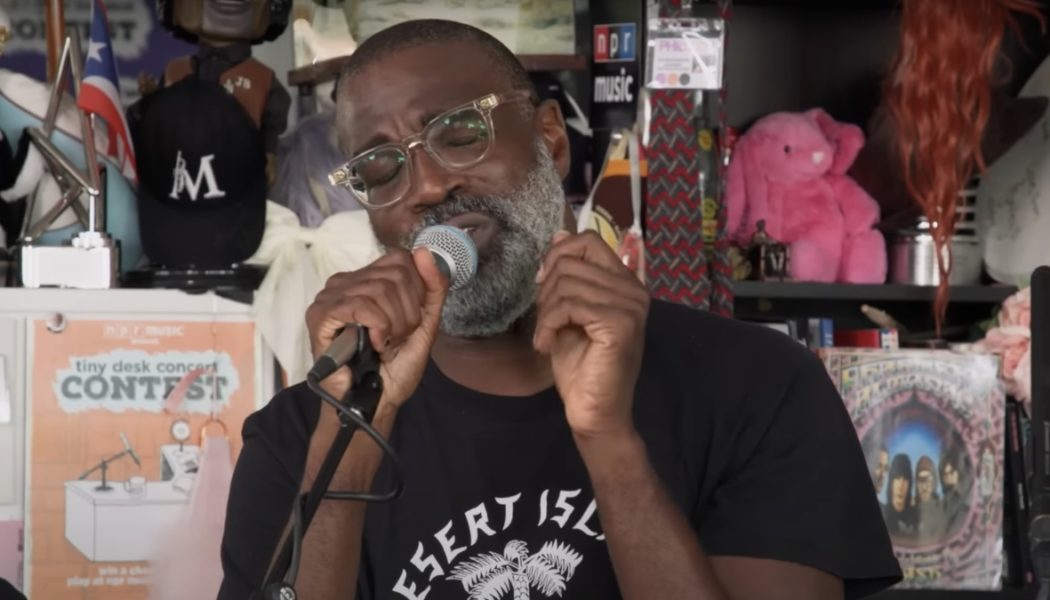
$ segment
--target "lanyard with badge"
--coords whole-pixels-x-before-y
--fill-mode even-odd
[[[726,24],[729,2],[719,2],[720,18],[698,18],[690,16],[692,7],[690,1],[674,2],[666,0],[651,6],[650,13],[674,16],[648,18],[648,36],[644,80],[652,101],[648,148],[649,166],[646,241],[646,279],[654,296],[725,314],[731,314],[731,271],[727,253],[721,213],[722,181],[725,169],[723,148],[726,135],[725,114],[719,105],[724,100],[723,71]]]

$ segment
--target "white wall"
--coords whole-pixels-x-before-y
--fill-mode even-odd
[[[294,67],[294,55],[293,28],[290,23],[282,35],[277,39],[271,42],[267,42],[253,47],[253,57],[265,64],[275,71],[278,80],[287,90],[293,99],[289,112],[287,133],[296,123],[298,114],[298,89],[288,86],[287,81],[288,72]]]

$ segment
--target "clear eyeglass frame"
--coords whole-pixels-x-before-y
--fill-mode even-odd
[[[463,170],[475,166],[486,159],[497,141],[492,112],[500,106],[523,101],[533,102],[533,94],[523,89],[504,93],[492,93],[450,109],[430,120],[421,131],[405,138],[399,142],[391,142],[372,147],[358,153],[345,163],[328,174],[330,184],[348,189],[366,208],[384,208],[400,202],[411,188],[412,174],[411,150],[420,145],[440,166],[451,171]],[[476,111],[482,118],[487,129],[485,147],[478,155],[463,161],[453,161],[434,148],[430,142],[431,134],[451,117],[469,110]],[[404,178],[403,189],[391,199],[375,202],[369,198],[369,192],[363,181],[356,173],[356,166],[369,157],[386,150],[398,150],[402,159],[392,178]]]

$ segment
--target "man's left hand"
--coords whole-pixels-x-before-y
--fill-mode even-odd
[[[537,303],[538,310],[534,346],[540,352],[550,354],[555,383],[566,407],[567,420],[575,435],[589,437],[622,435],[633,431],[632,402],[643,353],[645,325],[649,304],[649,292],[621,262],[609,246],[597,234],[558,232],[536,278],[540,285]]]

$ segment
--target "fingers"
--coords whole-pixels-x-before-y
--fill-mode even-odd
[[[578,258],[601,267],[615,273],[629,273],[615,252],[596,233],[589,231],[582,234],[573,234],[560,230],[554,237],[551,245],[541,265],[537,280],[542,283],[556,262],[565,257]]]
[[[542,353],[550,353],[557,338],[565,328],[577,328],[583,331],[592,343],[609,346],[621,344],[639,344],[645,317],[643,311],[634,303],[611,303],[594,300],[590,294],[579,292],[590,288],[590,284],[577,280],[572,282],[566,281],[562,286],[566,291],[556,291],[539,310],[534,341],[535,350]]]
[[[579,288],[578,292],[596,294],[591,300],[595,302],[611,302],[627,301],[647,310],[650,294],[634,274],[626,268],[609,246],[598,235],[591,233],[575,235],[560,231],[555,236],[550,249],[537,276],[537,280],[541,285],[537,298],[538,304],[542,305],[550,301],[550,294],[568,284],[562,281],[575,279],[591,284],[585,288]]]
[[[539,352],[550,352],[555,339],[565,327],[581,327],[593,341],[612,343],[635,343],[644,326],[649,304],[649,293],[630,272],[622,268],[614,269],[590,262],[574,253],[561,254],[546,271],[537,298],[538,310],[534,346]]]
[[[314,303],[308,310],[308,324],[311,320],[311,312],[318,312],[311,327],[313,351],[315,355],[325,350],[340,331],[349,324],[357,323],[367,328],[372,347],[379,352],[385,351],[388,345],[394,343],[393,339],[403,325],[403,317],[399,317],[396,311],[392,310],[387,302],[375,300],[369,293],[367,284],[360,288],[356,288],[352,294],[345,295],[341,292],[331,290],[320,293]]]
[[[382,353],[401,344],[421,323],[426,287],[417,270],[411,256],[406,252],[396,252],[386,255],[369,266],[357,271],[336,274],[330,278],[307,312],[307,322],[315,355],[328,346],[338,331],[348,323],[356,323],[367,327],[373,348]]]
[[[435,324],[439,318],[450,284],[449,280],[439,269],[432,254],[426,248],[416,248],[411,255],[415,267],[424,286],[423,310],[428,318],[428,323],[432,320]]]
[[[561,290],[563,286],[571,286],[575,288],[581,283],[590,284],[588,288],[579,287],[580,293],[590,293],[591,288],[603,294],[607,298],[609,294],[615,293],[620,278],[610,274],[608,270],[579,258],[568,256],[559,259],[544,277],[536,301],[541,305],[547,303],[551,295],[556,291]]]
[[[561,296],[549,304],[541,305],[538,314],[533,343],[534,347],[539,353],[549,354],[559,331],[569,326],[575,326],[585,329],[588,325],[600,323],[603,312],[599,304],[577,297],[567,297]]]
[[[352,297],[338,304],[330,316],[346,323],[357,323],[367,328],[372,347],[379,352],[385,352],[390,345],[394,343],[395,336],[400,337],[405,334],[399,330],[404,327],[403,322],[398,316],[392,314],[388,307],[383,307],[372,297],[363,295]]]

